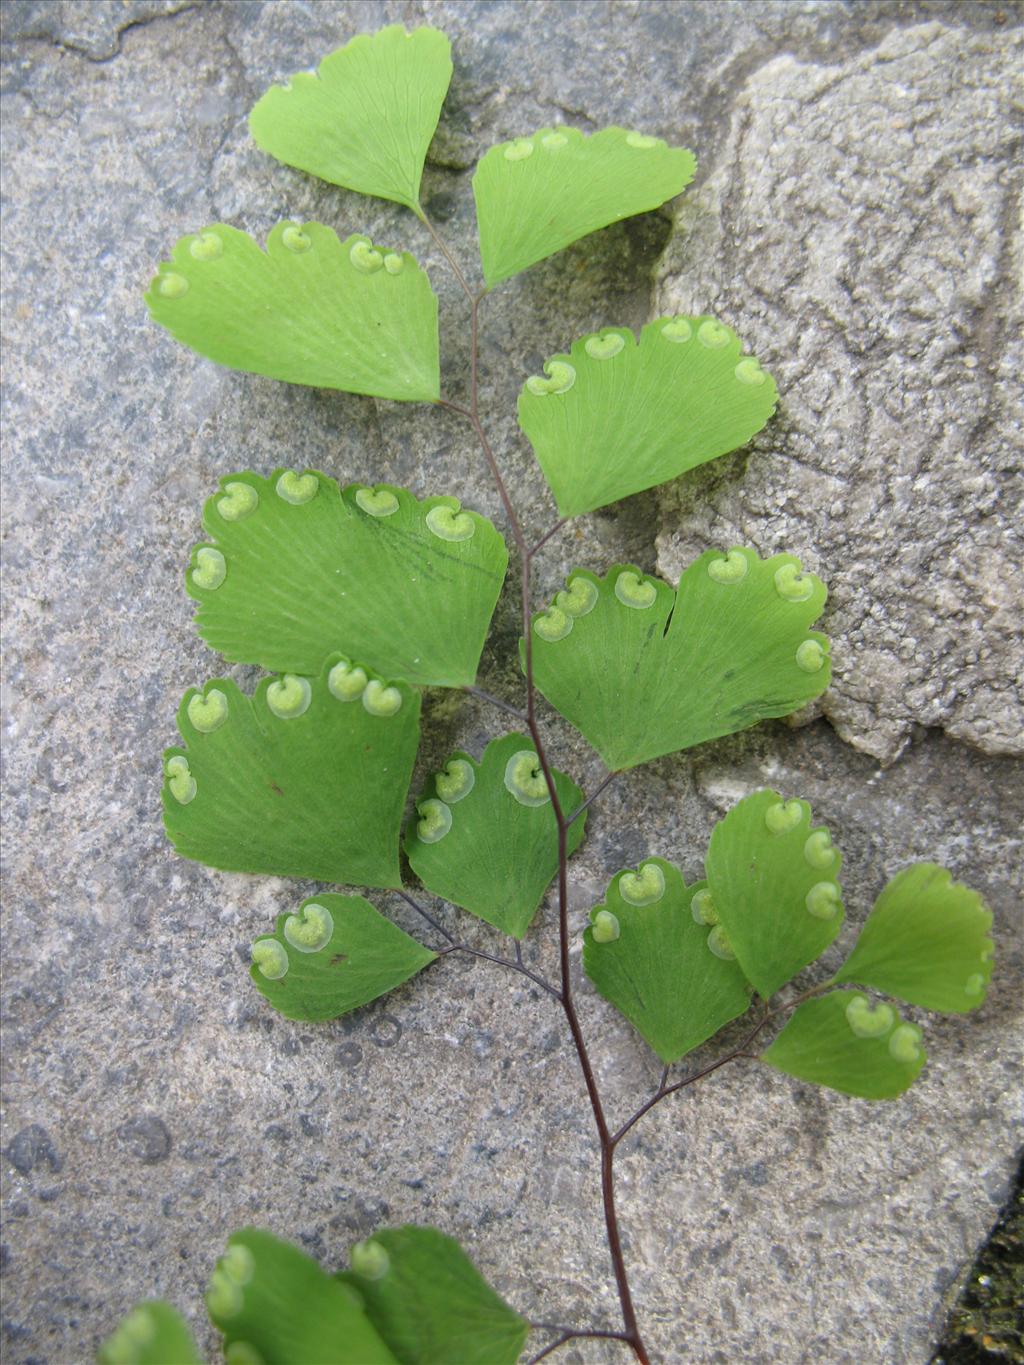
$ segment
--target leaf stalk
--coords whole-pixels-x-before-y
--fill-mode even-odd
[[[566,1017],[591,1106],[601,1150],[601,1186],[607,1238],[625,1330],[619,1339],[627,1341],[640,1365],[651,1365],[641,1336],[632,1299],[622,1245],[615,1200],[613,1141],[574,1002],[571,975],[567,872],[569,820],[563,811],[537,719],[531,624],[531,570],[533,556],[561,526],[557,524],[534,547],[528,544],[497,460],[479,415],[479,307],[485,291],[473,296],[457,266],[433,225],[423,214],[423,222],[450,264],[471,305],[470,405],[468,411],[450,403],[445,405],[467,417],[476,435],[500,499],[521,564],[521,617],[525,645],[526,721],[549,794],[558,829],[558,904],[560,983],[558,997]]]

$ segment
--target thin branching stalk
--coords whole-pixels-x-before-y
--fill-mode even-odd
[[[525,724],[527,720],[525,712],[500,698],[474,685],[467,685],[462,689],[467,693],[515,717]]]
[[[561,995],[557,988],[540,975],[534,972],[518,961],[498,956],[460,942],[457,942],[437,950],[437,956],[441,957],[454,953],[462,952],[518,972],[555,999],[561,1002]]]
[[[567,826],[571,826],[607,788],[619,775],[619,771],[617,770],[608,774],[592,792],[589,796],[585,798],[567,818],[566,822]]]
[[[409,893],[400,889],[396,893],[427,922],[447,940],[447,944],[434,950],[438,958],[459,952],[503,966],[515,971],[527,978],[555,999],[560,1000],[560,991],[541,975],[526,967],[522,959],[520,945],[516,942],[516,956],[514,960],[480,950],[457,939]]]
[[[452,944],[456,943],[455,936],[433,916],[413,897],[402,889],[397,889],[396,893],[429,924],[446,939]]]
[[[614,1145],[573,998],[571,975],[567,872],[569,822],[561,806],[553,774],[537,720],[531,625],[531,570],[534,551],[542,547],[559,528],[557,523],[533,548],[529,545],[479,414],[479,307],[484,294],[472,295],[461,272],[439,235],[424,213],[423,220],[471,303],[470,409],[451,404],[444,405],[467,417],[476,435],[498,493],[521,564],[521,617],[525,645],[526,721],[551,800],[558,831],[558,900],[560,983],[559,999],[568,1023],[590,1102],[601,1147],[601,1184],[607,1236],[625,1329],[622,1339],[628,1342],[641,1365],[649,1365],[649,1358],[639,1330],[628,1279],[615,1204],[613,1160]]]
[[[637,1110],[613,1135],[611,1141],[613,1149],[617,1146],[637,1122],[666,1097],[688,1087],[696,1082],[713,1073],[728,1063],[740,1057],[749,1056],[746,1049],[762,1030],[770,1017],[766,1008],[759,1021],[738,1046],[707,1066],[671,1085],[667,1084],[667,1067],[658,1089],[652,1097]]]
[[[530,1358],[526,1365],[536,1365],[540,1361],[546,1358],[562,1346],[575,1339],[593,1339],[616,1340],[633,1344],[624,1333],[610,1331],[563,1329],[555,1339],[539,1352]]]
[[[640,1365],[650,1365],[650,1359],[640,1331],[630,1289],[615,1200],[614,1159],[617,1144],[647,1112],[668,1095],[691,1084],[741,1056],[769,1019],[767,1009],[755,1028],[738,1047],[708,1067],[670,1086],[667,1067],[655,1094],[614,1133],[609,1124],[574,1002],[570,954],[571,938],[568,914],[568,832],[571,826],[619,774],[611,771],[585,801],[567,815],[563,810],[537,718],[531,622],[531,573],[534,556],[558,533],[568,519],[561,518],[532,545],[528,542],[479,412],[479,310],[486,291],[474,294],[454,257],[425,213],[420,217],[470,303],[471,314],[469,407],[442,398],[439,405],[467,420],[474,431],[501,502],[521,566],[521,611],[526,699],[525,712],[473,686],[463,689],[524,721],[529,731],[550,797],[558,832],[558,863],[559,989],[525,968],[518,943],[515,961],[499,958],[453,941],[441,953],[464,951],[522,972],[558,1000],[564,1011],[588,1095],[599,1140],[601,1163],[601,1187],[607,1239],[623,1320],[623,1332],[559,1329],[560,1335],[531,1360],[534,1365],[571,1340],[584,1337],[618,1340],[628,1344]]]

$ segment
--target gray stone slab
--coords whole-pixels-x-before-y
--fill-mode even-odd
[[[200,1291],[229,1231],[246,1221],[267,1225],[332,1263],[379,1222],[431,1221],[460,1237],[501,1291],[533,1317],[612,1325],[616,1311],[599,1215],[592,1125],[557,1010],[513,976],[455,960],[354,1017],[320,1029],[275,1018],[246,979],[247,944],[310,885],[213,873],[174,858],[158,823],[159,760],[181,691],[219,668],[192,631],[180,579],[202,500],[230,469],[308,463],[345,479],[394,479],[422,492],[453,491],[494,517],[501,509],[456,418],[226,373],[186,353],[146,323],[139,293],[177,235],[221,217],[262,235],[282,216],[312,216],[418,250],[442,293],[446,390],[457,397],[466,379],[465,310],[416,224],[392,206],[362,201],[271,163],[248,142],[244,115],[269,81],[310,65],[352,32],[396,20],[440,23],[456,42],[455,86],[424,182],[430,207],[465,260],[473,257],[468,169],[489,141],[551,121],[634,123],[694,144],[722,198],[742,115],[763,71],[849,69],[937,24],[934,42],[968,47],[981,85],[1001,66],[1020,12],[1012,6],[771,4],[8,4],[0,106],[4,143],[4,709],[6,760],[4,942],[4,1357],[12,1365],[84,1361],[134,1300],[165,1294],[202,1329]],[[884,879],[908,860],[935,856],[991,899],[1002,968],[979,1016],[929,1025],[930,1068],[905,1101],[875,1108],[739,1067],[651,1116],[621,1152],[621,1207],[636,1291],[655,1356],[663,1362],[924,1362],[939,1331],[943,1293],[991,1225],[1008,1187],[1020,1122],[1020,833],[1024,803],[1019,764],[932,729],[916,729],[891,767],[849,747],[823,718],[798,731],[779,723],[634,772],[602,797],[573,873],[573,920],[579,926],[612,872],[652,851],[674,858],[694,878],[712,822],[735,796],[767,781],[807,796],[840,837],[851,920],[860,920]],[[483,404],[526,517],[539,531],[553,518],[550,499],[511,418],[520,378],[575,335],[606,322],[642,323],[655,306],[652,282],[671,222],[655,214],[600,234],[502,288],[485,309]],[[667,562],[670,503],[648,493],[572,526],[539,565],[539,592],[553,590],[572,563]],[[583,985],[583,1014],[612,1112],[627,1114],[658,1077],[643,1047]],[[433,766],[455,744],[480,750],[497,721],[475,701],[432,696],[421,768]],[[501,603],[481,682],[515,697],[516,581]],[[688,236],[709,289],[727,289],[726,246],[694,224]],[[550,718],[555,757],[583,782],[599,779],[599,763]],[[737,326],[760,345],[765,304],[753,291],[735,304]],[[803,278],[788,292],[777,335],[798,324],[811,286]],[[551,911],[527,955],[553,967]],[[585,1344],[562,1358],[595,1365],[624,1355]],[[929,500],[946,472],[929,464],[920,475]],[[376,900],[410,931],[412,917],[393,897]],[[973,503],[964,508],[965,536],[987,523]],[[992,116],[993,156],[1006,151],[1001,118]]]
[[[196,0],[86,0],[7,0],[3,14],[3,39],[8,42],[40,41],[79,55],[95,62],[105,62],[120,54],[123,35],[131,29],[157,18],[169,17],[197,7]]]
[[[1024,46],[1019,29],[996,40],[930,23],[890,33],[878,46],[843,60],[805,61],[787,52],[757,68],[737,92],[728,141],[697,193],[684,199],[678,229],[659,271],[658,304],[664,311],[712,310],[731,321],[776,375],[783,398],[779,418],[750,450],[695,480],[679,480],[663,496],[658,564],[673,578],[698,548],[728,540],[796,551],[831,584],[830,631],[838,677],[822,708],[845,740],[887,761],[899,753],[916,725],[937,726],[990,752],[1024,753],[1024,542],[1022,277],[1019,119],[1013,112]]]

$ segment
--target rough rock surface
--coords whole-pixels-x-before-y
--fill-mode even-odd
[[[120,54],[123,36],[133,28],[156,18],[174,15],[197,7],[196,0],[87,0],[16,0],[6,7],[4,37],[12,41],[36,40],[50,43],[69,52],[78,53],[95,62],[104,62]]]
[[[491,141],[552,121],[633,123],[695,145],[723,202],[732,190],[722,177],[759,71],[850,70],[887,44],[928,44],[970,57],[981,85],[1004,68],[1020,15],[1013,6],[645,3],[593,4],[253,3],[5,5],[2,101],[5,182],[4,859],[3,1356],[10,1365],[82,1362],[137,1298],[167,1295],[202,1329],[201,1289],[229,1231],[246,1221],[267,1225],[332,1263],[379,1222],[432,1221],[461,1238],[496,1285],[524,1312],[546,1320],[613,1325],[616,1311],[598,1208],[593,1128],[557,1010],[513,975],[454,958],[375,1006],[322,1029],[276,1018],[247,981],[248,943],[311,886],[215,873],[174,858],[159,827],[158,772],[181,690],[221,668],[195,636],[180,580],[202,500],[228,470],[309,464],[344,478],[405,481],[420,493],[450,491],[497,518],[501,509],[455,417],[230,374],[188,354],[146,323],[139,293],[177,235],[221,218],[263,235],[282,216],[314,216],[420,251],[442,296],[447,390],[457,397],[466,371],[465,309],[409,215],[313,182],[264,158],[249,142],[244,114],[270,81],[309,66],[352,32],[392,21],[440,23],[456,42],[456,80],[425,179],[428,206],[464,259],[474,258],[468,169]],[[766,781],[808,797],[842,843],[849,918],[859,921],[886,877],[910,860],[933,856],[984,892],[995,912],[1000,972],[980,1014],[929,1025],[930,1067],[900,1104],[873,1107],[740,1066],[650,1116],[622,1149],[620,1203],[635,1289],[654,1356],[665,1365],[925,1362],[940,1330],[944,1296],[997,1216],[1020,1139],[1020,844],[1024,799],[1019,764],[927,730],[884,770],[820,721],[794,732],[781,723],[649,765],[602,796],[572,874],[577,924],[616,869],[658,851],[695,877],[712,822],[735,797]],[[640,324],[654,308],[650,283],[670,225],[654,214],[591,238],[500,289],[485,308],[483,404],[531,526],[551,521],[551,502],[511,419],[516,388],[547,354],[605,321]],[[550,592],[575,561],[601,568],[623,556],[654,570],[660,499],[649,493],[582,521],[546,551],[537,591]],[[652,1057],[583,985],[584,1019],[611,1111],[626,1115],[658,1079]],[[430,697],[422,770],[458,745],[478,751],[501,720],[474,699]],[[480,682],[514,698],[515,579],[500,607]],[[555,759],[585,784],[601,777],[598,762],[552,718]],[[762,349],[775,333],[753,288],[728,312]],[[726,290],[736,249],[714,231],[699,272]],[[780,337],[817,307],[804,277],[784,290]],[[961,533],[987,553],[993,517],[963,503]],[[791,192],[808,197],[825,172],[810,145]],[[620,1351],[585,1343],[561,1356],[576,1365],[625,1360]],[[977,137],[1003,153],[1008,116],[999,105]],[[971,280],[998,278],[991,233],[979,245]],[[550,912],[526,954],[552,968]],[[846,346],[860,345],[879,314],[866,296]],[[946,467],[921,465],[921,499],[938,499]],[[746,232],[769,245],[778,203]],[[411,932],[414,918],[392,896],[373,897]],[[497,936],[443,911],[465,934],[493,947]],[[901,133],[882,121],[872,139],[878,157]],[[930,322],[922,346],[945,344],[946,328]],[[718,505],[717,473],[694,481]],[[890,402],[902,401],[902,371],[892,371]],[[795,479],[810,459],[777,463]],[[983,372],[998,348],[975,350]]]
[[[749,451],[697,481],[681,480],[663,496],[658,564],[671,579],[707,544],[740,542],[795,551],[830,584],[836,679],[823,708],[840,734],[860,749],[891,762],[917,725],[936,726],[991,753],[1024,753],[1024,465],[1024,308],[1021,297],[1021,125],[1012,112],[1024,49],[1019,33],[997,42],[932,23],[890,33],[878,46],[843,61],[807,62],[788,52],[756,69],[736,96],[729,140],[699,192],[683,200],[681,227],[662,264],[657,300],[663,312],[714,310],[733,324],[776,376],[783,399],[779,417]]]

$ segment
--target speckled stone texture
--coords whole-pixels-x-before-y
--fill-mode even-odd
[[[175,858],[159,827],[158,774],[180,692],[221,668],[193,633],[181,579],[203,499],[230,470],[306,464],[345,479],[404,481],[418,493],[453,492],[500,521],[500,505],[456,416],[236,376],[188,354],[146,322],[140,291],[179,234],[221,219],[263,235],[282,217],[313,217],[418,251],[441,294],[446,393],[465,393],[467,313],[437,254],[409,214],[314,182],[265,158],[248,140],[245,113],[271,81],[308,66],[351,34],[391,21],[438,23],[455,41],[456,77],[425,177],[426,204],[464,261],[474,262],[469,171],[486,145],[549,122],[637,125],[695,147],[702,166],[675,233],[665,213],[613,227],[505,285],[484,307],[482,407],[525,516],[538,533],[554,520],[550,498],[511,417],[521,378],[579,333],[687,303],[718,307],[779,374],[784,410],[752,452],[573,524],[544,553],[536,589],[546,597],[576,562],[602,571],[617,558],[664,570],[736,530],[766,553],[786,542],[832,582],[838,679],[825,717],[796,730],[780,723],[653,764],[618,781],[599,801],[571,879],[576,926],[617,868],[660,852],[696,878],[711,825],[734,798],[766,782],[807,797],[841,843],[849,918],[858,923],[886,878],[908,861],[932,856],[983,891],[995,911],[1000,970],[979,1014],[928,1023],[929,1068],[905,1100],[871,1107],[740,1063],[650,1115],[620,1150],[620,1203],[634,1289],[653,1356],[663,1365],[921,1363],[940,1333],[945,1295],[998,1214],[1020,1141],[1020,847],[1024,786],[1013,758],[1012,660],[1002,632],[1009,595],[1009,402],[1011,70],[1022,14],[1013,4],[668,4],[71,3],[4,6],[4,705],[5,743],[3,1356],[8,1365],[83,1363],[135,1299],[166,1295],[190,1315],[211,1353],[199,1297],[217,1251],[239,1223],[268,1225],[332,1264],[379,1222],[431,1221],[460,1237],[496,1286],[531,1317],[595,1326],[617,1323],[601,1221],[592,1123],[558,1009],[515,975],[455,958],[352,1018],[319,1028],[276,1018],[247,981],[248,943],[313,886],[218,874]],[[611,1114],[624,1118],[658,1080],[655,1059],[583,982],[581,1010]],[[474,699],[431,694],[420,774],[458,745],[478,752],[503,721]],[[510,579],[483,662],[481,685],[515,698],[516,577]],[[587,786],[601,765],[549,714],[553,758]],[[575,1365],[624,1362],[624,1350],[584,1342],[560,1355]],[[526,956],[553,971],[550,908]],[[373,899],[411,932],[415,918],[394,896]],[[498,936],[440,910],[481,946]],[[962,661],[958,691],[945,655]]]
[[[678,232],[659,270],[658,308],[668,312],[711,309],[730,321],[776,375],[782,396],[780,417],[750,450],[709,473],[702,486],[677,481],[662,498],[659,567],[672,579],[706,544],[737,541],[798,551],[830,583],[836,681],[822,708],[844,739],[887,762],[899,753],[917,725],[936,726],[991,753],[1024,753],[1024,565],[1022,439],[1024,354],[1021,270],[1020,120],[1009,112],[1024,57],[1023,35],[966,34],[935,22],[889,33],[879,45],[841,60],[807,61],[787,52],[757,68],[737,93],[728,142],[702,187],[685,201]]]

